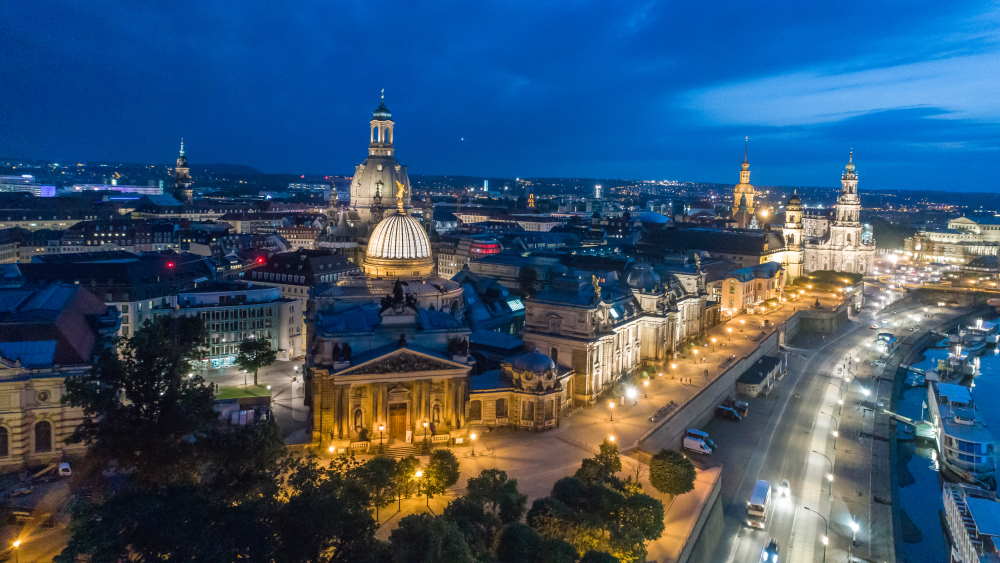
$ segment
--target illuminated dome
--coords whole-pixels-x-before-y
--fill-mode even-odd
[[[418,220],[404,212],[397,212],[386,217],[375,226],[369,240],[363,265],[364,271],[368,276],[380,278],[417,278],[429,276],[433,269],[433,263],[429,238],[423,227]]]

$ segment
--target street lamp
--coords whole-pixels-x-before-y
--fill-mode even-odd
[[[380,437],[379,442],[380,448],[384,447],[384,441],[383,434],[385,429],[385,425],[383,424],[379,424],[378,429]]]
[[[648,398],[648,388],[650,384],[650,383],[648,379],[644,379],[642,385],[643,383],[644,391],[644,398]]]
[[[615,435],[612,434],[607,437],[607,442],[611,443],[609,444],[613,444],[615,443],[617,439]]]
[[[422,426],[424,433],[424,438],[425,448],[428,444],[428,431],[429,425],[428,421],[424,421],[422,422]]]
[[[717,342],[717,338],[713,336],[713,337],[710,338],[710,340],[713,346],[713,350],[716,350],[717,348],[716,346]]]
[[[12,549],[15,555],[15,563],[19,563],[19,549],[22,544],[22,539],[15,539],[11,544]]]
[[[630,386],[626,390],[626,396],[628,399],[633,401],[633,406],[637,405],[637,398],[638,394],[636,389]]]
[[[856,544],[856,537],[857,533],[860,529],[859,523],[852,517],[847,526],[852,530],[852,546]]]
[[[830,472],[826,473],[825,477],[829,484],[830,483],[829,489],[829,493],[832,498],[832,490],[834,478],[834,465],[831,459],[825,454],[816,450],[810,450],[810,453],[814,453],[823,457],[828,463],[830,467]]]
[[[804,509],[813,513],[820,517],[824,522],[824,533],[821,538],[821,542],[824,546],[823,555],[823,559],[824,563],[826,560],[827,546],[829,542],[829,530],[828,519],[824,515],[817,511],[807,506],[803,506]]]
[[[470,435],[471,446],[472,446],[471,456],[475,457],[475,443],[478,437],[477,433],[473,432]]]
[[[610,422],[614,422],[613,414],[615,406],[615,402],[614,400],[610,400],[608,401],[608,405],[610,416]]]
[[[731,339],[733,330],[732,327],[726,327],[727,337],[727,343],[731,345]]]

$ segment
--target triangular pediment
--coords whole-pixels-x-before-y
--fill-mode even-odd
[[[383,375],[397,373],[402,374],[420,372],[446,371],[450,372],[471,370],[471,366],[408,348],[402,347],[346,368],[335,373],[336,376],[364,375]]]

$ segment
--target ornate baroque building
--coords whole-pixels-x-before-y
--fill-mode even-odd
[[[385,106],[383,94],[380,98],[378,106],[373,113],[370,122],[370,139],[367,160],[357,165],[350,188],[350,204],[362,225],[372,226],[382,218],[386,203],[391,207],[401,184],[404,193],[403,206],[408,209],[411,205],[411,187],[406,167],[398,163],[395,156],[394,139],[394,123],[390,110]]]
[[[740,172],[738,184],[734,186],[732,211],[732,219],[736,228],[745,229],[755,225],[755,206],[756,192],[754,187],[750,182],[749,143],[748,136],[745,140],[745,153]]]
[[[180,147],[174,170],[174,177],[175,183],[173,195],[179,201],[183,203],[191,203],[193,199],[193,182],[185,153],[185,149],[183,137],[180,142]]]
[[[861,204],[858,192],[858,177],[852,151],[841,177],[841,191],[836,203],[833,217],[824,235],[803,241],[805,273],[818,270],[829,270],[864,274],[869,271],[875,252],[874,241],[865,240],[860,219]],[[785,232],[795,229],[790,229],[786,223]]]

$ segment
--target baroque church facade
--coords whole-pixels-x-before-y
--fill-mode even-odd
[[[861,274],[865,274],[870,270],[875,252],[874,242],[865,233],[860,219],[861,203],[858,191],[858,176],[852,150],[841,176],[841,189],[831,217],[806,214],[801,199],[795,191],[785,202],[784,222],[776,226],[766,225],[765,229],[779,229],[784,243],[783,251],[777,254],[788,280],[794,280],[813,271],[826,270]],[[758,224],[755,208],[757,197],[756,190],[750,182],[750,166],[746,149],[740,173],[740,182],[734,186],[732,215],[730,223],[735,229],[756,229]]]

